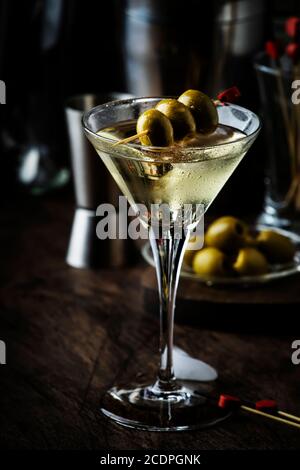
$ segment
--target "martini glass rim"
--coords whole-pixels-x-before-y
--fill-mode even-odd
[[[235,104],[229,103],[224,103],[225,106],[238,111],[250,113],[257,122],[257,125],[253,131],[238,138],[227,142],[220,142],[212,145],[190,146],[173,146],[165,147],[147,146],[140,144],[130,143],[122,144],[113,147],[113,144],[116,144],[116,139],[98,134],[101,128],[96,132],[91,129],[89,125],[89,120],[92,115],[103,110],[113,107],[117,108],[123,105],[130,105],[148,102],[153,103],[166,98],[175,98],[174,96],[152,97],[142,97],[111,101],[94,107],[82,114],[82,125],[87,135],[99,142],[110,145],[113,150],[114,156],[131,160],[141,160],[154,162],[165,161],[172,161],[172,157],[176,156],[176,160],[183,161],[185,156],[192,156],[198,154],[197,157],[199,157],[199,152],[208,151],[233,145],[238,143],[250,141],[256,138],[260,131],[262,126],[261,120],[259,116],[250,110]],[[134,153],[132,155],[124,154],[124,147],[134,150],[139,151],[138,155]],[[228,158],[227,154],[212,158],[220,159]],[[202,155],[202,158],[196,158],[195,161],[201,161],[206,160],[205,155]],[[107,127],[112,126],[116,123],[110,122]],[[185,161],[193,161],[188,157]],[[238,130],[240,129],[230,126],[234,129]],[[212,159],[211,155],[208,159]]]

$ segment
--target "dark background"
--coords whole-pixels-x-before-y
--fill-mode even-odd
[[[248,39],[250,50],[240,57],[226,56],[225,45],[220,40],[217,17],[221,7],[227,2],[220,0],[207,2],[195,0],[180,1],[120,0],[95,2],[90,0],[29,0],[22,2],[15,0],[0,0],[0,78],[7,83],[7,105],[0,108],[1,193],[3,198],[31,192],[18,181],[18,167],[22,152],[36,141],[57,165],[69,166],[68,145],[63,109],[66,98],[76,94],[91,92],[127,91],[138,95],[169,94],[178,94],[188,87],[200,88],[214,96],[219,91],[231,85],[238,85],[242,93],[240,103],[259,113],[260,109],[256,79],[252,65],[254,54],[262,49],[265,39],[272,37],[276,27],[284,17],[298,14],[300,7],[297,1],[260,1],[262,26],[258,27],[256,18],[251,26]],[[228,212],[253,215],[259,211],[262,203],[264,188],[263,182],[266,150],[262,134],[247,158],[233,176],[230,185],[223,190],[222,197],[214,203],[212,210],[216,212]],[[159,64],[159,84],[155,84],[153,61]]]

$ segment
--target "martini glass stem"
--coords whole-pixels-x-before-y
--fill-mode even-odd
[[[157,381],[154,387],[157,392],[172,392],[179,388],[176,383],[176,379],[174,374],[173,357],[173,341],[174,319],[175,302],[179,278],[185,247],[189,237],[187,234],[182,234],[182,238],[176,239],[174,235],[174,229],[170,228],[163,238],[155,238],[150,228],[150,241],[155,263],[157,277],[160,306],[160,357],[159,368],[157,376]]]

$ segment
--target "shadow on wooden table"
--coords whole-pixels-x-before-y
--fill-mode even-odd
[[[198,325],[204,328],[212,328],[216,330],[234,331],[263,334],[278,334],[282,335],[294,333],[297,323],[297,313],[299,309],[300,297],[300,275],[298,275],[258,287],[235,289],[237,288],[211,287],[186,279],[180,279],[176,305],[176,313],[175,317],[177,324]],[[158,316],[158,298],[155,273],[153,268],[149,267],[144,270],[141,282],[144,288],[144,307],[148,313]]]

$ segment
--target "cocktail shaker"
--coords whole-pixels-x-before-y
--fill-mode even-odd
[[[112,178],[108,174],[107,170],[84,135],[81,120],[83,112],[103,103],[115,100],[131,98],[129,94],[115,93],[103,95],[92,95],[88,94],[74,97],[68,99],[65,110],[70,146],[70,150],[74,184],[76,206],[66,258],[66,262],[73,267],[84,268],[106,266],[119,266],[125,263],[128,253],[127,240],[98,240],[96,233],[96,227],[99,219],[96,215],[96,210],[100,203],[109,203],[116,206],[118,202],[119,191]],[[111,217],[117,218],[117,214]]]
[[[255,80],[252,65],[253,54],[259,51],[263,43],[264,13],[264,0],[214,0],[207,2],[196,0],[187,0],[183,2],[171,0],[125,0],[121,5],[119,44],[124,66],[124,75],[128,91],[138,96],[152,96],[175,95],[188,88],[202,89],[213,96],[222,90],[236,84],[243,92],[243,98],[249,95],[248,91]]]
[[[199,89],[214,97],[222,90],[235,85],[241,90],[240,105],[257,112],[259,104],[259,95],[252,63],[253,56],[263,47],[265,24],[268,18],[265,12],[265,0],[213,0],[209,1],[189,0],[183,1],[165,0],[124,0],[121,4],[118,43],[123,65],[126,91],[138,96],[161,96],[172,95],[177,96],[188,88]],[[262,155],[264,151],[257,142],[254,149],[250,149],[251,154],[247,160],[247,164],[242,164],[231,178],[231,184],[225,187],[222,193],[223,197],[216,200],[211,208],[217,214],[230,212],[237,214],[259,210],[263,194],[263,174]],[[253,192],[251,185],[254,178],[258,189]],[[242,209],[239,201],[243,199]]]

